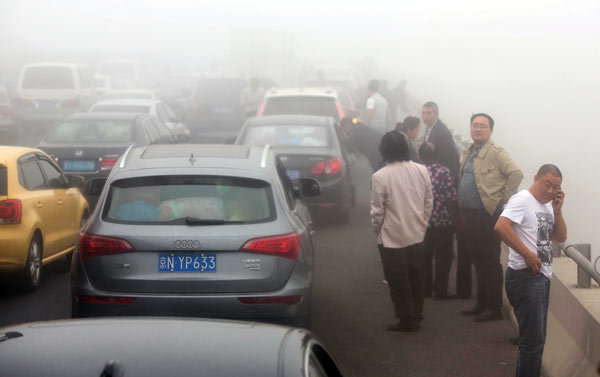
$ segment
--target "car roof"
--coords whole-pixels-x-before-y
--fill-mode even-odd
[[[266,93],[265,98],[295,96],[293,97],[301,96],[326,97],[337,98],[337,92],[333,88],[329,87],[299,87],[295,88],[272,88]]]
[[[107,105],[111,105],[132,106],[147,106],[151,107],[163,101],[158,100],[147,99],[111,99],[107,100],[103,100],[96,103],[92,106]]]
[[[0,146],[0,163],[4,161],[4,162],[11,163],[15,161],[22,156],[28,153],[40,153],[46,156],[46,153],[36,148],[16,146]]]
[[[269,116],[264,116],[252,118],[248,123],[249,126],[278,125],[327,125],[332,123],[333,118],[329,117],[322,116],[306,115],[267,115]]]
[[[217,320],[153,318],[101,318],[93,319],[53,321],[25,324],[2,329],[0,334],[10,332],[17,333],[21,336],[9,337],[2,345],[3,351],[0,355],[3,371],[12,376],[30,375],[42,371],[44,376],[63,376],[66,370],[68,375],[79,376],[99,376],[110,360],[116,360],[129,376],[149,375],[165,375],[193,376],[200,375],[233,376],[249,375],[254,376],[279,376],[283,365],[284,350],[294,349],[307,343],[312,336],[304,330],[266,324]],[[32,363],[27,354],[44,355]],[[58,339],[61,346],[55,346]]]
[[[197,144],[179,144],[175,145],[161,144],[150,145],[134,148],[124,154],[121,161],[116,167],[120,170],[131,170],[161,168],[181,168],[198,167],[219,168],[240,169],[256,171],[267,167],[269,159],[269,153],[274,153],[270,147],[258,147],[239,145]]]
[[[132,121],[141,116],[143,116],[146,114],[142,114],[133,112],[84,112],[72,114],[63,120],[130,120]]]

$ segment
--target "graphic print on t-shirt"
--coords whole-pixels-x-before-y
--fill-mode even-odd
[[[550,266],[552,265],[552,241],[553,225],[552,214],[545,212],[537,212],[536,210],[536,215],[538,223],[537,234],[537,248],[538,256],[541,260],[543,265]]]

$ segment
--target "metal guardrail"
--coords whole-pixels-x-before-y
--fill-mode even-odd
[[[565,243],[558,243],[558,245],[565,255],[575,261],[578,267],[577,282],[577,288],[591,288],[591,279],[594,279],[600,286],[600,274],[596,268],[596,267],[600,261],[600,257],[597,258],[593,264],[591,261],[591,244],[569,244]]]

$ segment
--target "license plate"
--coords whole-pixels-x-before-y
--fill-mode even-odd
[[[216,254],[176,254],[159,254],[158,259],[158,268],[159,272],[217,272],[217,261]]]
[[[233,113],[233,109],[229,107],[218,107],[213,109],[214,113],[223,114],[229,114]]]
[[[92,161],[86,160],[66,160],[63,164],[63,171],[73,171],[86,172],[95,171],[95,161],[91,160]]]
[[[300,179],[300,171],[298,170],[288,170],[290,169],[286,170],[288,176],[290,180],[296,180]]]

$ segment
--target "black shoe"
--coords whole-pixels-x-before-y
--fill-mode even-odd
[[[434,295],[433,299],[436,300],[446,300],[457,299],[457,296],[453,294],[450,294],[446,293],[437,295],[439,294]]]
[[[389,331],[400,332],[414,332],[418,331],[419,327],[419,323],[418,322],[414,323],[409,323],[401,321],[400,321],[393,323],[388,323],[387,327],[385,328]]]
[[[461,311],[461,314],[467,316],[476,316],[482,314],[484,311],[484,309],[476,307],[475,308],[464,310]]]
[[[476,316],[473,320],[475,322],[481,322],[498,321],[503,319],[502,313],[498,310],[493,311],[491,310],[487,310]]]

